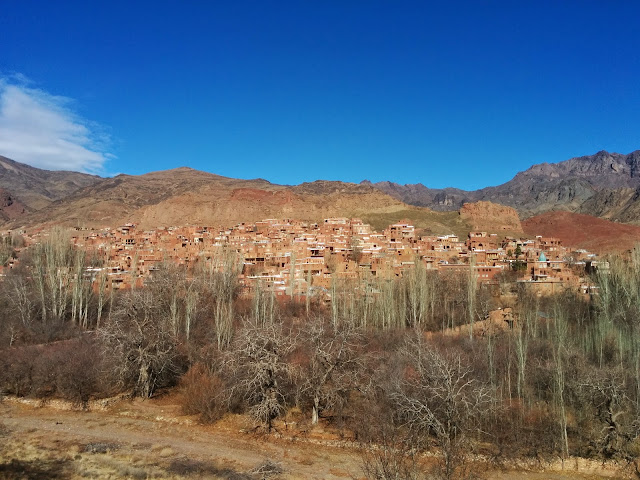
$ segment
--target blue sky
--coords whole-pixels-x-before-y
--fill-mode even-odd
[[[640,37],[637,33],[640,1],[538,1],[400,2],[358,1],[288,2],[112,1],[108,2],[0,0],[0,154],[40,167],[76,169],[106,175],[123,172],[133,174],[185,166],[238,178],[265,178],[275,183],[293,184],[318,179],[390,181],[472,189],[503,183],[536,162],[554,162],[603,150],[626,153],[640,148]]]

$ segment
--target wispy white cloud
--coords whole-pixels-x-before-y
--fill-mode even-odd
[[[29,86],[28,79],[21,75],[14,75],[10,77],[0,77],[0,155],[40,168],[55,170],[69,170],[93,173],[102,173],[106,161],[114,156],[108,153],[109,139],[100,126],[81,117],[74,112],[72,100],[66,97],[56,96],[42,90]]]

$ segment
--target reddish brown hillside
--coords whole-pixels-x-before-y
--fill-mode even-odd
[[[485,231],[489,233],[518,234],[522,234],[522,226],[517,211],[513,208],[486,201],[481,201],[473,203],[465,203],[460,210],[460,216],[470,224],[473,230]]]
[[[78,227],[113,227],[129,222],[137,223],[140,228],[147,229],[162,226],[183,225],[229,226],[241,222],[251,222],[269,218],[293,218],[301,220],[319,221],[331,217],[356,217],[368,221],[385,218],[382,229],[410,213],[415,213],[416,226],[429,228],[439,233],[451,233],[454,229],[445,224],[446,218],[433,218],[433,212],[424,208],[411,207],[371,187],[340,182],[319,181],[292,187],[272,184],[264,180],[249,180],[233,179],[185,168],[136,176],[124,175],[105,179],[94,185],[83,189],[36,212],[21,217],[9,225],[14,228],[33,228],[56,224]]]
[[[583,214],[555,211],[557,212],[547,212],[530,218],[522,222],[524,232],[529,236],[541,235],[561,239],[564,245],[576,248],[583,248],[597,253],[616,252],[628,250],[634,247],[636,243],[640,242],[640,227],[626,224],[621,224]]]

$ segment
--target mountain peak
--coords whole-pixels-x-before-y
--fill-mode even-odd
[[[294,186],[276,185],[262,179],[242,180],[225,177],[183,166],[170,170],[152,172],[141,175],[119,175],[113,178],[102,178],[80,173],[41,170],[0,156],[0,187],[8,191],[5,203],[19,214],[42,210],[57,199],[60,208],[29,214],[30,223],[74,220],[75,224],[102,225],[115,218],[144,222],[149,225],[174,221],[191,221],[197,223],[237,219],[257,219],[258,215],[313,218],[336,214],[347,216],[360,216],[375,209],[386,212],[406,210],[411,205],[439,211],[452,211],[460,209],[464,203],[488,201],[517,209],[523,218],[550,210],[589,211],[623,221],[640,223],[640,199],[633,195],[640,190],[640,149],[626,155],[601,150],[593,155],[578,157],[556,163],[542,163],[532,166],[504,184],[475,191],[465,191],[453,188],[431,189],[419,183],[401,185],[390,181],[374,182],[365,179],[359,183],[319,180]],[[97,198],[103,203],[97,208]]]

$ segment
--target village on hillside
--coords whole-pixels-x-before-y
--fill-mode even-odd
[[[380,234],[357,218],[327,218],[321,224],[285,219],[268,219],[254,223],[242,223],[226,229],[193,226],[185,227],[167,227],[141,231],[132,223],[113,229],[95,230],[76,229],[70,238],[75,246],[94,252],[103,262],[101,267],[88,269],[87,274],[97,277],[98,272],[106,272],[106,290],[128,289],[141,286],[164,262],[191,267],[200,264],[210,265],[216,270],[230,269],[238,275],[242,295],[251,296],[256,288],[268,289],[281,299],[311,296],[326,301],[330,300],[330,289],[333,279],[392,279],[415,267],[418,261],[427,270],[442,272],[458,272],[474,275],[479,283],[499,285],[502,273],[514,272],[512,279],[540,294],[550,294],[569,288],[588,294],[593,287],[584,274],[598,265],[597,255],[584,250],[574,250],[562,245],[559,239],[539,236],[532,239],[519,239],[472,231],[464,241],[453,234],[438,236],[418,236],[413,225],[405,221],[392,224]],[[41,242],[49,233],[43,231],[32,235],[24,233],[25,246]],[[12,268],[20,261],[16,258],[11,260],[6,268]]]

